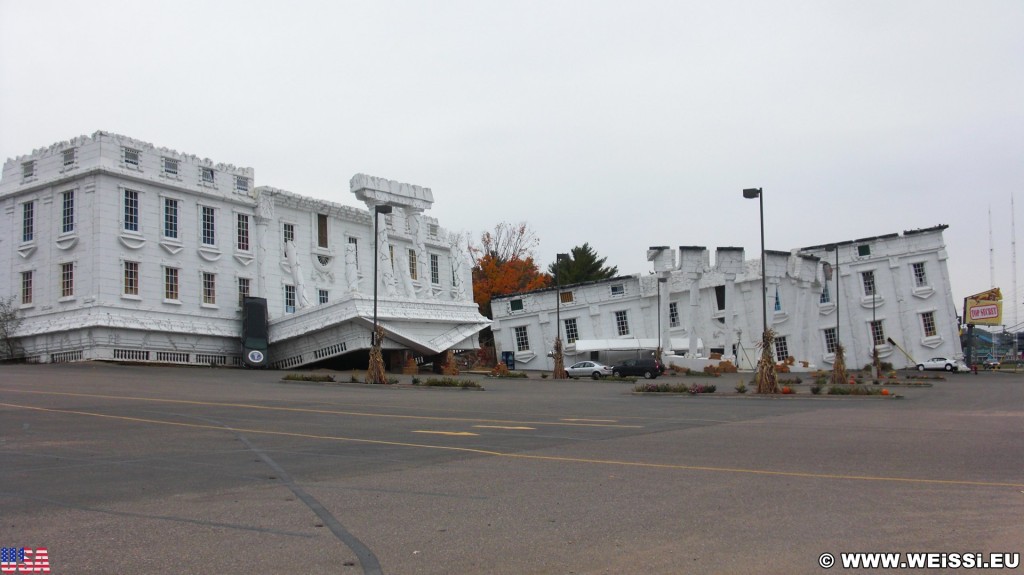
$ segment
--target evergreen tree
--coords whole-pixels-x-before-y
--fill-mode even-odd
[[[599,258],[597,253],[586,242],[582,245],[572,248],[569,254],[569,258],[551,263],[548,267],[548,272],[553,278],[557,270],[559,284],[565,285],[614,278],[618,273],[617,266],[607,267],[603,266],[607,258]]]

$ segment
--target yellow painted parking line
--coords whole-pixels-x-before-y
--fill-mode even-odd
[[[474,425],[473,428],[497,429],[504,430],[536,430],[536,428],[523,426],[508,426],[486,425]]]
[[[52,413],[62,413],[125,421],[198,429],[333,441],[450,451],[528,460],[683,471],[689,471],[803,478],[810,479],[888,482],[912,484],[987,487],[1007,487],[1024,490],[1024,483],[996,482],[965,480],[830,474],[705,466],[581,458],[557,456],[547,456],[519,453],[509,453],[483,449],[334,436],[329,436],[246,428],[240,428],[206,424],[190,423],[111,415],[79,411],[47,408],[5,403],[0,403],[0,407],[6,407]]]
[[[643,429],[643,425],[626,425],[595,422],[574,422],[570,420],[556,421],[526,421],[447,417],[389,414],[306,408],[280,407],[224,402],[209,402],[193,400],[182,400],[133,396],[125,396],[13,389],[0,388],[0,391],[28,394],[94,398],[118,400],[129,400],[159,403],[241,408],[258,410],[309,413],[350,416],[435,421],[474,423],[515,424],[523,424],[543,426],[606,427],[628,429]]]
[[[478,434],[470,432],[451,432],[441,431],[419,430],[415,430],[411,433],[428,434],[440,435],[451,436],[478,436]]]
[[[559,421],[568,422],[578,422],[601,423],[617,423],[617,420],[601,419],[593,419],[571,418],[563,418]]]

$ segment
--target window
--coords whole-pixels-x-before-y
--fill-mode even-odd
[[[568,344],[572,344],[579,339],[579,332],[576,318],[571,318],[564,320],[565,331],[566,335],[566,340]]]
[[[73,297],[74,293],[74,263],[63,263],[61,266],[61,276],[60,280],[61,292],[61,298]]]
[[[670,327],[679,327],[680,321],[677,302],[669,302],[669,323]]]
[[[394,270],[395,261],[394,250],[394,245],[390,244],[388,247],[389,256],[389,260],[391,265],[392,273]]]
[[[61,233],[70,233],[74,231],[74,205],[75,195],[73,190],[62,192]]]
[[[247,278],[237,277],[238,285],[238,289],[239,305],[241,306],[244,302],[245,297],[249,296],[250,292],[250,280],[251,279]]]
[[[28,180],[34,177],[35,175],[36,162],[34,160],[32,161],[22,163],[23,179]]]
[[[328,219],[326,214],[317,214],[317,246],[323,248],[328,248]]]
[[[139,263],[131,261],[124,261],[124,271],[123,294],[126,295],[137,296],[139,293]]]
[[[238,193],[248,194],[249,190],[249,178],[242,176],[235,176],[235,191]]]
[[[355,256],[355,261],[357,270],[359,266],[358,249],[358,238],[354,237],[348,237],[347,243],[352,246],[352,250]]]
[[[33,271],[26,271],[21,273],[21,305],[29,305],[33,303]]]
[[[860,245],[857,247],[858,251],[858,256],[865,257],[870,256],[871,252],[870,246],[865,244],[866,245]]]
[[[574,303],[574,294],[570,291],[566,292],[560,292],[559,297],[560,303],[565,304]]]
[[[34,202],[26,202],[23,206],[22,235],[22,242],[31,242],[34,238]]]
[[[824,339],[826,347],[826,353],[832,354],[836,353],[838,340],[837,337],[836,328],[826,328],[824,331]]]
[[[720,311],[725,311],[725,285],[721,286],[715,286],[715,291],[717,310]]]
[[[831,298],[828,280],[826,280],[823,285],[823,289],[818,303],[825,304],[831,302]]]
[[[628,311],[623,310],[621,311],[616,311],[615,316],[617,332],[619,336],[624,336],[630,333],[628,318]]]
[[[875,287],[875,280],[873,271],[869,270],[862,273],[862,279],[864,294],[866,296],[871,296],[875,295],[876,291]]]
[[[239,251],[249,251],[250,247],[249,236],[249,216],[245,214],[237,214],[237,228],[236,233],[237,241],[236,246]]]
[[[296,297],[295,285],[286,284],[284,287],[285,298],[284,296],[285,306],[285,313],[295,313]]]
[[[610,287],[610,291],[612,296],[620,296],[624,295],[624,284],[616,284],[611,286]]]
[[[216,245],[215,210],[213,207],[205,206],[201,206],[201,239],[203,245]]]
[[[440,283],[439,264],[439,256],[436,254],[430,254],[430,265],[431,283],[436,285]]]
[[[329,294],[328,290],[320,289],[318,291],[318,301],[321,305],[329,303]]]
[[[179,272],[178,268],[166,267],[164,269],[164,279],[165,289],[164,298],[167,300],[179,301]]]
[[[886,343],[886,339],[882,320],[877,320],[869,323],[872,338],[874,345],[882,345]]]
[[[201,183],[211,185],[215,185],[215,174],[213,168],[200,167],[200,175]]]
[[[516,299],[510,301],[510,311],[522,311],[524,308],[522,299]]]
[[[214,273],[206,272],[202,272],[202,283],[203,295],[202,304],[215,305],[216,303],[216,276]]]
[[[410,277],[413,281],[418,279],[417,267],[417,257],[416,253],[414,249],[408,249],[408,264]]]
[[[289,242],[294,242],[294,224],[288,223],[283,223],[283,241],[285,244]]]
[[[124,164],[134,168],[139,168],[141,161],[141,152],[135,149],[124,147],[122,150]]]
[[[139,231],[139,192],[125,189],[124,192],[124,230],[136,232]]]
[[[428,223],[427,226],[428,235],[431,237],[436,238],[439,232],[439,228],[438,224]]]
[[[171,198],[164,198],[163,236],[166,238],[177,239],[178,233],[179,201]]]
[[[62,164],[65,168],[74,166],[76,159],[76,148],[70,148],[62,151]]]
[[[527,330],[527,326],[516,326],[514,330],[517,351],[525,351],[530,349],[529,340]]]
[[[777,285],[775,290],[774,305],[774,312],[778,312],[782,311],[781,300],[779,292]]]
[[[179,161],[175,159],[164,157],[162,160],[162,168],[164,173],[168,175],[177,176],[179,173]]]
[[[935,321],[934,312],[929,311],[921,314],[922,324],[925,337],[932,337],[937,335],[937,331]]]
[[[789,357],[788,343],[785,336],[777,336],[774,341],[776,357],[776,361],[782,361]]]
[[[924,287],[928,285],[928,282],[924,262],[913,263],[912,269],[913,267],[914,283],[915,287]]]

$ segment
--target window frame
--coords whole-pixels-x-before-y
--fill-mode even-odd
[[[292,284],[284,284],[284,305],[286,314],[294,314],[296,311],[297,305],[297,299],[296,286]]]
[[[61,191],[61,235],[70,234],[75,233],[75,189]]]
[[[180,292],[180,268],[172,266],[163,266],[164,274],[164,302],[170,302],[179,303],[181,295]]]
[[[247,252],[251,252],[251,240],[250,233],[251,223],[249,214],[236,212],[236,238],[235,247],[236,251]]]
[[[20,282],[21,288],[20,301],[20,305],[24,307],[32,306],[34,302],[34,270],[25,270],[20,272]]]
[[[35,200],[30,200],[22,203],[22,237],[21,244],[27,244],[35,241]]]
[[[123,280],[122,285],[122,296],[129,297],[138,297],[140,294],[140,262],[131,260],[124,260],[122,266],[123,272],[122,276]]]
[[[522,325],[524,326],[515,326],[513,329],[513,333],[517,352],[530,351],[530,344],[529,339],[528,326]]]
[[[436,254],[430,254],[430,274],[431,284],[436,285],[440,285],[440,256]]]
[[[202,288],[201,303],[203,307],[217,307],[216,288],[216,278],[217,274],[213,272],[201,271],[200,274],[201,290]]]
[[[631,332],[629,322],[629,317],[628,310],[615,310],[614,315],[617,335],[621,337],[630,335]]]
[[[59,301],[65,301],[74,298],[74,262],[60,262],[60,282],[59,280],[60,292]]]
[[[217,218],[217,207],[199,204],[200,226],[200,246],[209,248],[217,246],[216,222]]]
[[[574,344],[579,338],[579,330],[577,318],[567,318],[563,320],[567,344]]]
[[[171,197],[163,196],[161,211],[162,218],[161,237],[168,240],[180,241],[181,237],[180,228],[181,200]],[[173,215],[170,209],[173,204]],[[168,231],[173,231],[173,235],[169,234]]]
[[[938,333],[934,310],[920,312],[922,331],[925,338],[937,337]],[[930,325],[930,331],[929,328],[929,323]]]
[[[141,170],[142,158],[142,152],[138,149],[125,146],[122,146],[122,164],[130,169]]]
[[[123,188],[122,199],[122,231],[135,234],[141,233],[140,211],[141,203],[141,191],[128,188]]]

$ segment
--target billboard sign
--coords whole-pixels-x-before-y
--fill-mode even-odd
[[[1002,323],[1001,310],[1002,298],[999,288],[993,288],[991,290],[970,296],[965,299],[965,312],[968,324],[983,325],[999,325]]]

